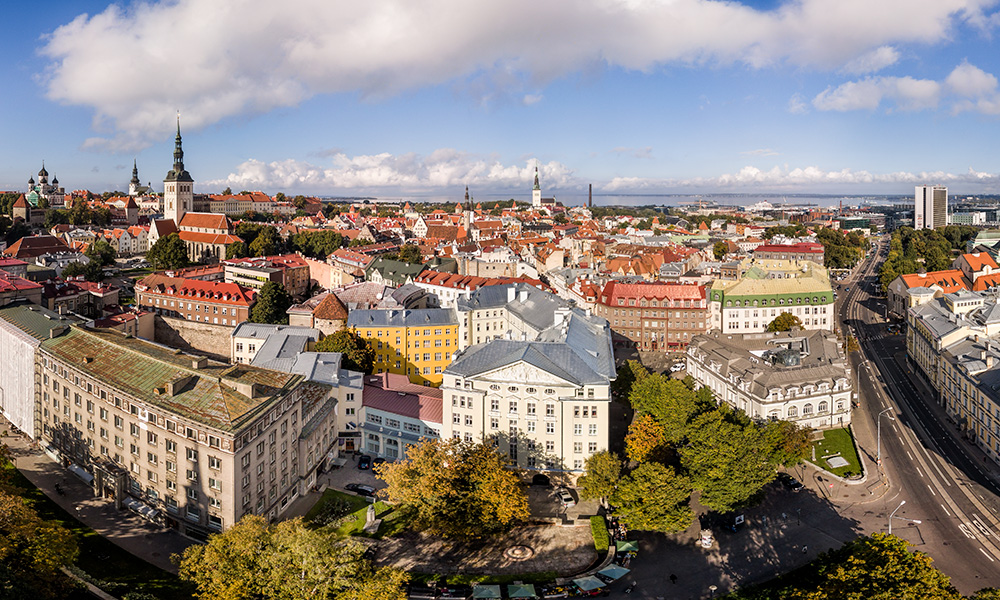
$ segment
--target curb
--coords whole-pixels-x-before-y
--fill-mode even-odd
[[[852,424],[848,424],[848,429],[850,433],[853,446],[862,471],[862,477],[855,479],[849,479],[838,476],[807,459],[803,461],[832,479],[847,485],[861,485],[866,483],[868,479],[869,473],[868,469],[866,468],[864,456],[859,450],[853,426]]]

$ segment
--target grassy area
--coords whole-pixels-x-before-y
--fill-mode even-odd
[[[315,522],[325,513],[333,510],[341,515],[351,513],[368,506],[368,503],[365,498],[355,495],[331,489],[327,489],[320,500],[312,507],[305,516],[305,520],[309,522]]]
[[[595,547],[599,555],[605,555],[609,548],[610,540],[606,521],[604,516],[600,515],[595,515],[590,517],[590,522],[592,534],[594,541]]]
[[[118,597],[130,591],[152,594],[160,600],[190,600],[193,596],[194,588],[177,577],[129,553],[101,536],[89,527],[79,521],[46,496],[18,471],[9,464],[3,467],[11,471],[11,483],[22,489],[26,503],[36,511],[42,519],[55,521],[76,534],[80,551],[76,566],[94,578],[111,584],[109,592]]]
[[[512,584],[516,581],[533,584],[550,583],[560,576],[554,571],[546,571],[535,573],[490,576],[486,575],[462,574],[442,576],[433,574],[411,573],[411,583],[419,584],[428,582],[433,580],[445,585],[470,585],[474,583],[500,585]]]
[[[860,462],[850,430],[845,428],[825,430],[823,439],[814,442],[816,463],[821,467],[840,477],[847,477],[853,475],[860,475],[862,471]],[[837,468],[830,467],[824,458],[837,454],[848,461],[848,465]]]

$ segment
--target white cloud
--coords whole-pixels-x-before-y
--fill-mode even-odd
[[[395,155],[387,154],[349,156],[343,153],[332,154],[323,165],[291,159],[268,162],[252,159],[238,165],[234,172],[223,178],[198,183],[199,189],[212,190],[226,187],[324,195],[367,195],[446,194],[468,185],[473,193],[529,192],[537,160],[529,158],[518,164],[504,164],[495,158],[444,148],[425,156],[414,154]],[[970,169],[966,173],[930,172],[873,173],[865,170],[825,170],[817,166],[793,167],[786,165],[763,169],[749,164],[735,172],[712,177],[670,178],[617,177],[605,183],[577,175],[574,170],[558,162],[538,164],[543,190],[570,191],[583,191],[593,181],[595,190],[604,193],[748,192],[837,193],[843,191],[900,193],[907,186],[929,181],[960,186],[962,190],[993,192],[1000,186],[1000,175]],[[764,157],[771,150],[756,151]]]
[[[523,104],[527,106],[535,104],[543,100],[544,96],[540,94],[525,94],[522,99]]]
[[[612,155],[625,156],[638,159],[648,159],[652,158],[652,147],[650,146],[640,148],[626,147],[616,147],[611,150]]]
[[[226,187],[330,194],[348,191],[354,193],[405,193],[439,191],[467,185],[473,188],[493,190],[527,188],[533,180],[535,164],[546,189],[576,185],[572,170],[558,162],[538,163],[532,159],[521,165],[505,165],[493,158],[475,155],[451,149],[439,149],[427,156],[413,154],[395,155],[387,154],[348,156],[340,152],[330,156],[330,163],[324,166],[291,159],[269,162],[252,159],[238,165],[235,171],[224,178],[205,182],[207,189]]]
[[[803,96],[796,92],[789,100],[788,111],[793,114],[804,114],[808,112],[808,107]]]
[[[754,156],[778,156],[780,152],[770,149],[757,149],[753,150],[740,152],[741,155]]]
[[[704,192],[738,192],[837,193],[855,190],[867,192],[882,191],[886,193],[908,192],[905,186],[930,182],[961,186],[962,190],[992,192],[1000,185],[1000,174],[980,172],[971,168],[965,173],[955,174],[941,171],[929,172],[909,172],[875,173],[864,170],[843,169],[835,171],[828,171],[815,166],[792,168],[786,165],[765,170],[752,166],[747,166],[734,173],[710,177],[683,179],[628,178],[618,177],[600,187],[602,193],[679,192],[697,191]]]
[[[818,110],[831,111],[874,110],[880,107],[884,101],[894,103],[900,110],[924,110],[938,107],[944,98],[949,100],[952,112],[972,111],[990,115],[1000,114],[1000,88],[997,77],[965,61],[957,66],[941,81],[908,77],[867,77],[861,80],[847,82],[835,87],[829,87],[814,98],[812,104]]]
[[[508,96],[528,104],[540,95],[525,93],[553,79],[602,65],[649,72],[663,64],[744,64],[755,68],[783,63],[798,67],[834,70],[849,65],[870,70],[890,63],[899,44],[933,44],[947,39],[956,21],[990,22],[979,7],[994,0],[947,0],[915,3],[910,0],[792,0],[766,12],[739,3],[710,0],[639,1],[634,0],[488,0],[460,3],[449,0],[357,2],[350,0],[163,0],[110,6],[98,15],[82,15],[46,36],[41,53],[52,61],[41,80],[50,100],[94,109],[93,126],[101,138],[89,141],[87,147],[131,151],[170,132],[175,109],[183,112],[186,127],[197,129],[225,119],[295,105],[318,94],[357,92],[368,98],[380,98],[411,89],[447,83],[466,88],[482,106]]]
[[[998,78],[963,60],[963,63],[957,66],[945,79],[945,83],[956,95],[967,97],[980,97],[990,94],[997,94]]]
[[[876,72],[894,64],[898,61],[900,55],[896,49],[890,46],[881,46],[850,61],[842,68],[843,72],[856,75]]]
[[[895,102],[898,107],[904,110],[920,110],[937,107],[941,92],[941,85],[937,81],[907,77],[870,77],[859,81],[847,82],[835,88],[827,88],[813,99],[812,104],[818,110],[829,111],[874,110],[878,108],[884,98]]]

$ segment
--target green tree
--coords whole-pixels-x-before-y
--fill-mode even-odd
[[[776,332],[789,331],[794,327],[802,327],[802,322],[800,318],[788,312],[782,312],[769,323],[766,330],[768,332]]]
[[[365,576],[353,579],[345,590],[339,593],[336,600],[406,600],[408,596],[406,586],[410,578],[409,574],[399,569],[388,567],[384,567],[373,571]]]
[[[342,364],[343,368],[360,371],[369,375],[372,371],[375,360],[375,352],[366,340],[351,330],[343,329],[320,340],[315,347],[317,352],[338,352],[342,354]]]
[[[616,454],[605,449],[590,456],[585,463],[586,474],[580,477],[578,481],[581,497],[585,499],[598,499],[605,500],[613,495],[622,472],[622,459]]]
[[[292,299],[283,285],[279,282],[269,281],[261,289],[257,295],[256,302],[251,310],[250,321],[256,323],[281,324],[288,324],[287,310],[292,304]]]
[[[644,463],[621,480],[612,498],[612,503],[617,507],[616,514],[630,529],[668,533],[674,533],[685,530],[693,522],[694,514],[688,504],[692,490],[691,483],[687,478],[675,472],[672,468],[656,463]]]
[[[358,238],[352,239],[349,244],[349,247],[357,247],[361,246],[370,245],[372,242],[366,239]]]
[[[398,254],[398,260],[411,264],[423,263],[423,258],[419,249],[416,245],[407,243],[402,246]]]
[[[74,534],[54,521],[43,521],[34,510],[28,506],[20,496],[0,491],[0,591],[0,596],[7,598],[37,598],[42,599],[66,597],[72,587],[67,578],[59,570],[74,563],[78,554],[78,550]]]
[[[86,265],[82,261],[78,261],[70,263],[64,268],[61,275],[65,280],[73,277],[82,276],[88,281],[95,282],[103,281],[105,279],[103,266],[97,261],[92,259]]]
[[[628,360],[617,373],[617,378],[611,385],[611,390],[616,398],[628,398],[635,383],[649,375],[649,371],[637,360]]]
[[[386,462],[375,468],[376,475],[389,485],[382,493],[390,501],[413,509],[417,526],[449,538],[476,538],[507,531],[529,517],[527,497],[520,480],[520,473],[505,454],[501,454],[490,445],[451,439],[447,440],[426,440],[408,449],[404,460],[393,463]]]
[[[74,200],[70,209],[68,218],[70,223],[77,226],[91,223],[92,213],[88,203],[84,200],[79,198]]]
[[[14,243],[21,238],[31,235],[31,227],[20,220],[12,225],[10,225],[5,238],[8,246]]]
[[[895,600],[899,599],[942,600],[961,600],[961,596],[951,584],[949,578],[932,565],[932,559],[924,553],[911,551],[909,544],[897,537],[878,533],[849,542],[840,548],[823,554],[807,568],[798,570],[800,577],[784,578],[746,590],[741,590],[731,596],[735,600],[768,600],[772,598],[799,598],[811,600]]]
[[[694,393],[678,380],[654,373],[635,383],[629,396],[630,403],[635,410],[649,414],[662,426],[664,442],[675,443],[683,439],[689,420],[701,409],[696,402]]]
[[[236,241],[226,246],[226,259],[229,260],[243,258],[249,256],[246,244],[242,241]]]
[[[263,226],[259,233],[249,247],[250,253],[254,256],[265,256],[274,255],[277,251],[281,241],[274,227],[270,226]]]
[[[206,545],[192,545],[179,557],[180,577],[195,584],[199,598],[217,600],[297,600],[303,598],[333,600],[374,580],[374,586],[387,600],[397,598],[407,577],[393,568],[384,573],[374,571],[369,563],[362,558],[363,547],[355,542],[340,540],[330,528],[310,529],[298,518],[269,525],[264,517],[252,515],[243,518],[224,533],[212,535]]]
[[[58,209],[53,209],[46,212],[45,219],[43,225],[44,229],[50,230],[57,225],[61,224],[65,224],[69,222],[69,216],[67,211]]]
[[[701,414],[691,421],[687,434],[687,444],[678,449],[682,466],[691,478],[695,488],[701,490],[700,502],[711,509],[724,512],[746,505],[776,476],[776,465],[787,459],[776,435],[750,421],[744,414],[734,411],[725,403],[714,410]]]
[[[85,253],[91,260],[91,262],[95,262],[102,266],[113,265],[118,252],[104,239],[99,239],[89,245]]]
[[[147,252],[146,257],[147,261],[156,269],[177,269],[187,267],[190,263],[188,256],[186,244],[177,233],[172,233],[167,236],[159,238]]]
[[[728,248],[727,244],[723,241],[719,241],[714,244],[713,249],[714,256],[717,261],[722,260],[728,252]]]
[[[222,195],[227,196],[228,196],[232,195],[232,191],[230,186],[229,188],[228,186],[222,191]]]

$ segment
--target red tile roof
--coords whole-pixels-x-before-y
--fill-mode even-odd
[[[9,292],[22,291],[42,288],[43,286],[39,284],[9,273],[5,271],[0,270],[0,292]]]
[[[967,253],[962,255],[962,257],[969,265],[972,271],[975,272],[983,271],[985,267],[989,267],[994,270],[1000,270],[1000,267],[988,253],[984,252],[978,252],[976,253]]]
[[[824,251],[824,247],[818,243],[804,242],[795,244],[766,244],[757,247],[756,252],[778,252],[801,253],[809,253],[822,254]]]
[[[328,293],[324,299],[319,303],[313,313],[313,318],[334,321],[346,321],[348,314],[348,310],[345,306],[334,293]]]
[[[242,240],[240,237],[226,233],[208,233],[185,231],[180,231],[178,234],[183,241],[187,242],[211,244],[221,244],[228,245]]]
[[[16,258],[35,258],[44,254],[59,252],[67,252],[71,249],[60,239],[50,235],[41,235],[35,236],[23,237],[3,251],[3,255]]]
[[[187,213],[181,218],[180,228],[205,228],[221,230],[228,233],[230,229],[230,224],[226,216],[221,214],[207,213]]]
[[[443,407],[442,409],[443,395],[442,389],[412,384],[406,375],[383,373],[365,376],[362,403],[366,407],[432,423],[442,423]]]
[[[194,279],[182,279],[154,273],[145,277],[136,284],[136,291],[155,293],[173,297],[203,299],[219,304],[228,304],[248,307],[254,302],[255,291],[233,283],[227,283]]]
[[[601,304],[610,305],[617,305],[617,299],[655,299],[659,301],[664,299],[675,300],[704,300],[706,296],[705,287],[701,285],[676,283],[640,283],[628,284],[615,281],[607,283],[601,292],[599,300]]]
[[[984,275],[977,278],[972,287],[972,291],[978,292],[990,289],[995,287],[1000,286],[1000,273],[994,273],[992,274]]]

